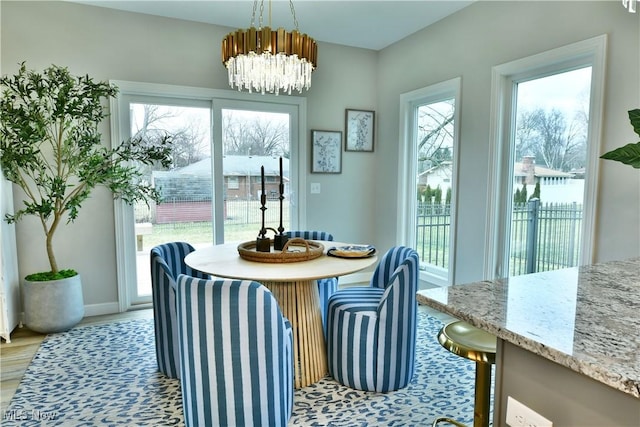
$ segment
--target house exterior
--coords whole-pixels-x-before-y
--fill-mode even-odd
[[[211,158],[207,157],[190,165],[170,171],[154,171],[152,177],[155,187],[159,189],[164,201],[155,207],[155,217],[153,222],[158,223],[205,221],[212,221],[212,204],[213,192],[211,175],[212,165]],[[264,180],[265,192],[268,199],[277,199],[279,195],[280,174],[279,167],[279,157],[267,156],[241,156],[229,155],[223,157],[224,197],[225,204],[228,200],[259,200],[262,191],[261,168],[264,167]],[[283,158],[283,178],[285,186],[285,195],[288,194],[289,159]]]
[[[440,187],[442,191],[446,193],[447,190],[451,188],[452,185],[453,165],[451,161],[444,161],[436,165],[423,172],[418,175],[418,186],[419,190],[425,189],[428,185],[432,190]]]
[[[514,162],[514,185],[525,185],[529,186],[538,184],[545,185],[566,185],[570,179],[574,178],[574,175],[540,166],[535,164],[535,158],[532,156],[524,156],[521,162]]]
[[[228,155],[223,157],[223,170],[225,199],[258,199],[261,194],[261,167],[264,167],[265,189],[268,198],[277,198],[280,182],[279,157],[269,156],[246,156]],[[190,165],[170,171],[153,171],[153,177],[154,185],[159,188],[164,198],[190,198],[200,200],[210,200],[212,196],[211,175],[212,166],[210,156]],[[285,186],[285,194],[288,194],[289,159],[283,158],[283,178]]]
[[[514,189],[525,185],[531,188],[537,184],[547,187],[552,186],[569,186],[573,187],[574,174],[555,170],[541,166],[535,164],[535,160],[533,156],[524,156],[521,162],[514,162]],[[418,179],[418,185],[419,189],[423,189],[428,186],[432,189],[440,188],[444,192],[451,188],[452,182],[452,161],[445,161],[419,174]],[[557,195],[561,196],[560,192],[556,191]],[[584,176],[582,172],[581,181]]]

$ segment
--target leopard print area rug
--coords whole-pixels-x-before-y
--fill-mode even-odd
[[[2,426],[183,426],[180,381],[166,377],[158,372],[155,357],[153,319],[136,319],[100,325],[77,327],[67,332],[49,335],[35,355],[2,419]],[[475,363],[449,353],[436,342],[436,334],[443,323],[419,308],[415,375],[410,385],[402,390],[386,393],[363,392],[342,386],[327,376],[317,383],[295,392],[293,412],[289,426],[427,426],[438,416],[445,415],[472,425]]]

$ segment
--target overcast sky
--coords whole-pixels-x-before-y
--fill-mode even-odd
[[[591,75],[591,67],[588,67],[576,70],[543,78],[521,83],[518,86],[518,107],[526,109],[542,108],[548,110],[555,108],[571,114],[580,109],[588,109],[588,104]]]

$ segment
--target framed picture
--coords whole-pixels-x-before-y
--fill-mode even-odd
[[[311,141],[312,146],[311,155],[311,159],[312,163],[311,168],[311,173],[341,173],[342,155],[342,131],[311,130]]]
[[[345,151],[357,151],[370,152],[374,151],[374,147],[375,111],[346,109],[345,118]]]

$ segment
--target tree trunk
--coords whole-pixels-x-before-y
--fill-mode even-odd
[[[53,238],[53,233],[54,229],[50,229],[46,234],[46,246],[48,259],[50,264],[51,272],[56,273],[58,272],[58,268],[55,256],[54,254],[52,242]]]

